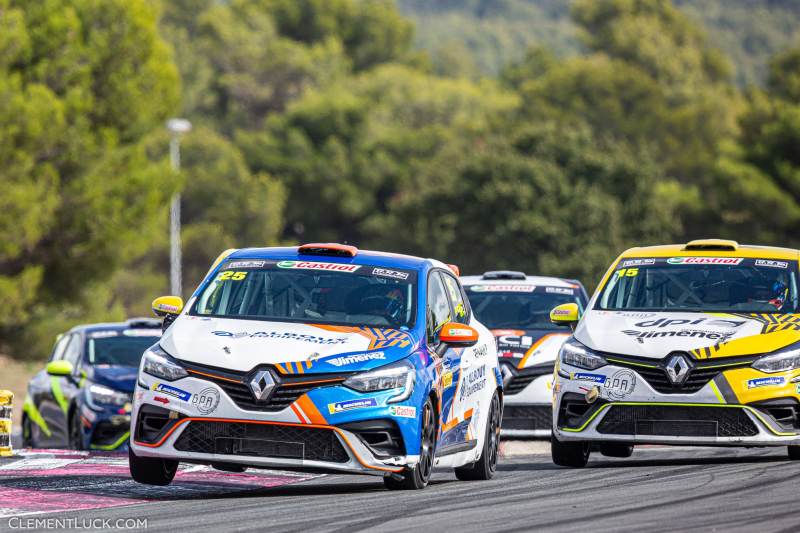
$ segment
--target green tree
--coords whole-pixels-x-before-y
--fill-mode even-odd
[[[473,143],[467,151],[459,146],[452,150],[443,150],[440,156],[423,170],[416,193],[398,197],[386,219],[381,244],[416,254],[431,255],[459,264],[464,273],[479,273],[488,269],[513,268],[531,273],[578,277],[590,282],[598,278],[616,253],[627,246],[664,242],[675,232],[673,192],[677,185],[660,176],[656,164],[620,143],[595,137],[587,125],[570,126],[550,122],[524,127],[516,133]]]
[[[4,236],[0,251],[0,296],[5,304],[0,312],[0,333],[6,341],[44,308],[67,300],[79,306],[87,287],[106,278],[139,246],[139,227],[155,214],[173,189],[174,180],[163,180],[166,169],[150,163],[139,141],[142,136],[165,119],[178,102],[178,79],[167,45],[157,36],[157,12],[153,4],[145,0],[14,1],[0,0],[0,179],[5,193],[0,201],[0,233]]]
[[[308,240],[345,240],[358,243],[384,230],[372,220],[388,209],[389,202],[395,195],[408,193],[416,187],[416,174],[436,152],[452,138],[469,138],[489,129],[516,109],[518,99],[490,83],[476,84],[469,81],[437,78],[401,65],[385,65],[322,90],[311,91],[287,109],[287,113],[271,118],[265,131],[238,135],[237,142],[244,150],[251,168],[266,171],[280,178],[289,190],[286,218],[288,236]]]

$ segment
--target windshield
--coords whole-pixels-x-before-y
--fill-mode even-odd
[[[134,367],[138,367],[143,354],[149,347],[158,342],[160,337],[155,332],[159,330],[129,330],[125,331],[108,331],[91,333],[87,340],[86,351],[89,364],[94,365],[114,365]]]
[[[365,265],[302,261],[235,260],[223,265],[216,277],[202,292],[192,313],[196,315],[246,319],[324,323],[356,326],[399,327],[411,327],[414,322],[416,271]]]
[[[647,258],[622,260],[606,285],[596,308],[611,310],[661,310],[718,312],[796,313],[798,305],[797,276],[797,262],[758,259],[704,257],[674,257],[670,258]]]
[[[564,303],[577,303],[582,311],[583,305],[579,288],[548,287],[518,284],[508,285],[490,284],[466,286],[470,303],[477,319],[489,329],[517,328],[524,329],[551,329],[558,330],[568,328],[568,326],[557,326],[550,321],[549,314],[553,308]]]

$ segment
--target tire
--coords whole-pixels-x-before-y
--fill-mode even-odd
[[[787,445],[788,456],[790,460],[800,460],[800,445],[789,445],[788,447]]]
[[[600,453],[604,456],[618,458],[630,458],[634,450],[634,445],[629,444],[611,443],[605,443],[600,445]]]
[[[402,479],[392,476],[383,477],[386,488],[392,490],[417,490],[425,488],[429,483],[435,457],[435,444],[437,424],[431,400],[427,399],[423,407],[420,420],[420,459],[413,469],[406,469],[398,474]]]
[[[129,448],[129,466],[131,475],[134,480],[139,483],[148,485],[165,486],[170,484],[174,478],[179,464],[178,460],[170,460],[157,458],[139,457],[134,454],[133,450]]]
[[[588,442],[560,442],[553,435],[551,438],[551,455],[553,461],[556,465],[577,468],[581,468],[587,465],[590,454],[590,450]]]
[[[69,426],[69,448],[73,450],[84,450],[83,441],[81,430],[81,425],[80,416],[76,407],[70,417]]]
[[[22,448],[33,448],[34,446],[30,419],[26,416],[23,416],[21,430],[22,428]]]
[[[499,396],[496,391],[492,397],[489,415],[487,419],[485,440],[482,452],[480,458],[475,462],[455,469],[456,478],[463,481],[484,480],[488,480],[492,478],[496,470],[498,458],[499,439],[502,411],[500,404]]]

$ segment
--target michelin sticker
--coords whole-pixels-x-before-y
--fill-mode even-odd
[[[380,351],[378,352],[371,352],[355,354],[343,356],[337,356],[321,361],[337,367],[374,360],[384,360],[385,356],[384,352]]]
[[[191,404],[202,414],[209,414],[215,411],[219,403],[220,398],[220,394],[215,388],[209,387],[193,395],[191,399]]]
[[[636,375],[631,371],[626,369],[624,370],[620,370],[607,379],[604,387],[607,394],[611,399],[621,400],[629,395],[634,391],[636,383]]]
[[[570,379],[574,380],[585,381],[590,381],[595,383],[604,384],[607,379],[605,375],[595,374],[589,373],[577,372],[570,374]]]
[[[746,383],[748,389],[763,387],[768,386],[781,386],[785,384],[785,378],[781,376],[772,376],[774,377],[769,377],[750,379]]]
[[[188,401],[192,394],[188,392],[173,386],[162,383],[157,383],[152,386],[151,390],[171,396],[179,399],[183,401]]]
[[[412,406],[396,406],[394,405],[389,407],[389,412],[391,416],[401,417],[408,418],[416,418],[416,408]]]
[[[359,399],[337,402],[328,404],[328,409],[330,414],[334,414],[346,411],[371,407],[377,407],[377,401],[373,398],[368,398],[364,399]]]

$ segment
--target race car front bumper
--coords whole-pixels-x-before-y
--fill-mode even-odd
[[[749,402],[748,392],[740,390],[738,384],[758,371],[748,368],[721,372],[694,393],[659,393],[642,375],[625,367],[610,365],[591,371],[566,366],[562,364],[555,378],[555,407],[553,411],[553,434],[560,441],[592,441],[658,444],[740,446],[765,446],[800,445],[800,428],[797,415],[800,410],[795,384],[789,384],[791,376],[785,378],[786,387],[760,392],[760,401]],[[794,413],[794,420],[778,416],[782,412]],[[620,386],[620,378],[628,380]]]
[[[504,387],[504,404],[503,419],[501,427],[501,435],[505,437],[547,437],[551,436],[552,398],[553,365],[551,363],[523,369],[507,368],[503,370],[506,377]]]
[[[136,456],[162,458],[203,464],[229,463],[252,467],[275,468],[300,471],[354,473],[383,476],[400,472],[406,467],[413,467],[419,459],[419,455],[405,455],[404,451],[390,455],[377,453],[376,449],[388,449],[375,444],[376,435],[385,435],[388,440],[400,440],[398,425],[389,415],[390,406],[383,405],[378,397],[374,407],[358,409],[360,416],[371,419],[368,424],[352,420],[353,412],[344,413],[351,419],[333,426],[316,408],[308,396],[282,410],[274,412],[259,412],[242,410],[223,389],[207,380],[189,377],[167,384],[143,375],[136,389],[130,445]],[[210,404],[196,403],[194,397],[219,399],[212,412],[204,413]]]

